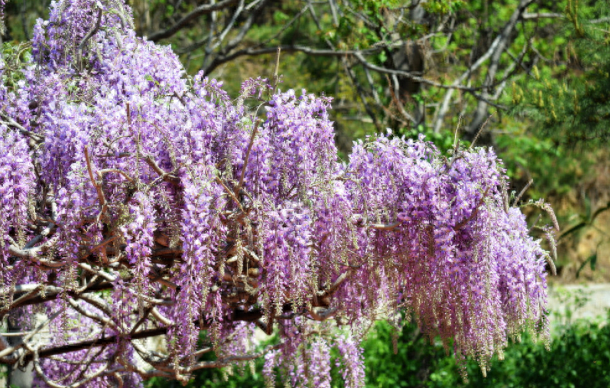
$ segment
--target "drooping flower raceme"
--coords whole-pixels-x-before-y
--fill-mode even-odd
[[[20,85],[0,88],[0,196],[0,290],[3,298],[0,313],[18,315],[35,305],[50,318],[51,342],[0,353],[0,363],[34,362],[40,386],[138,386],[144,377],[157,375],[186,380],[196,369],[245,362],[258,355],[250,338],[255,328],[280,333],[280,344],[264,351],[266,380],[271,384],[279,378],[295,386],[330,386],[331,347],[337,347],[345,386],[358,387],[364,384],[363,355],[358,343],[373,320],[388,318],[399,325],[402,318],[414,315],[422,331],[431,337],[437,336],[461,358],[474,357],[485,371],[490,359],[525,329],[545,335],[545,263],[549,255],[529,233],[525,218],[518,208],[508,206],[506,177],[501,163],[490,148],[458,149],[446,158],[429,142],[384,135],[356,143],[346,164],[338,160],[329,113],[331,99],[293,91],[281,92],[262,79],[246,81],[237,100],[230,98],[219,83],[200,74],[190,79],[171,50],[136,37],[127,6],[121,0],[65,0],[52,3],[49,20],[36,23],[31,61],[23,65]],[[140,340],[163,335],[163,345],[155,349]],[[214,350],[219,361],[201,361],[200,356]]]

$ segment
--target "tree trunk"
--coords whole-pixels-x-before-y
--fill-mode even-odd
[[[22,388],[32,388],[33,382],[33,365],[30,361],[24,368],[20,368],[15,364],[9,367],[7,382],[7,388],[12,386]],[[8,318],[8,332],[20,332],[21,328],[18,323],[18,319],[12,318]],[[22,337],[8,337],[7,340],[10,345],[13,346],[17,345],[22,342]]]

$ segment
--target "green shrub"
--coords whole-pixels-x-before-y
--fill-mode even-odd
[[[467,362],[468,382],[463,381],[453,355],[447,355],[441,343],[435,341],[431,343],[412,322],[404,327],[397,340],[397,354],[393,353],[392,334],[394,329],[387,323],[378,323],[363,344],[367,376],[367,387],[383,388],[388,387],[428,387],[432,388],[451,387],[476,388],[481,387],[518,387],[571,388],[575,387],[600,388],[610,387],[610,324],[610,310],[606,322],[578,321],[556,327],[549,350],[541,343],[535,343],[528,335],[524,335],[521,343],[510,344],[506,351],[504,361],[493,360],[490,370],[484,378],[478,366],[474,361]],[[248,367],[240,373],[236,371],[224,380],[225,371],[214,369],[200,370],[186,387],[229,387],[265,387],[261,373],[263,361],[258,359],[254,364],[255,374]],[[176,382],[168,382],[162,379],[153,379],[146,386],[150,388],[168,388],[181,386]],[[333,386],[343,387],[338,371],[333,371]],[[215,358],[211,354],[208,359]]]

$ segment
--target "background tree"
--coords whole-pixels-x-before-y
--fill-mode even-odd
[[[316,92],[331,92],[340,99],[335,105],[336,119],[368,117],[377,132],[384,132],[386,127],[431,129],[434,134],[456,125],[458,117],[463,116],[465,137],[471,141],[492,112],[492,122],[501,119],[496,110],[505,110],[510,99],[503,91],[513,79],[523,78],[546,53],[537,46],[545,43],[553,22],[562,8],[554,2],[532,1],[479,2],[443,1],[413,1],[409,4],[393,0],[371,1],[309,1],[226,0],[203,4],[185,0],[141,1],[133,0],[132,5],[136,12],[135,27],[137,32],[155,42],[170,43],[186,65],[187,72],[194,74],[198,71],[228,79],[242,79],[243,64],[252,62],[253,57],[264,56],[263,65],[257,69],[270,78],[274,53],[279,45],[284,54],[294,53],[300,70],[310,69],[300,76],[286,78],[287,86],[296,87],[307,79]],[[10,21],[15,34],[19,34],[25,18],[22,11],[23,3],[14,2],[16,17]],[[230,93],[237,94],[240,82],[229,82]],[[490,143],[492,139],[487,132],[480,140]],[[345,142],[348,151],[351,142]]]
[[[461,1],[412,2],[406,5],[396,1],[331,1],[325,2],[273,2],[257,1],[249,2],[224,1],[211,6],[189,7],[187,2],[136,3],[142,10],[138,25],[141,33],[154,41],[166,40],[174,43],[177,52],[183,55],[189,69],[199,68],[210,74],[226,63],[244,56],[272,54],[278,45],[286,52],[301,52],[309,56],[325,57],[330,70],[349,83],[353,95],[357,96],[373,124],[381,133],[387,127],[430,127],[438,134],[445,126],[445,119],[459,114],[449,114],[456,100],[460,101],[460,110],[471,122],[464,127],[466,137],[471,141],[489,116],[488,107],[503,108],[498,102],[507,81],[521,71],[530,69],[535,58],[524,58],[529,52],[528,42],[536,35],[528,32],[528,25],[548,15],[541,13],[529,13],[526,9],[553,7],[530,1],[499,3],[493,5],[503,13],[494,16],[485,2],[463,9]],[[476,23],[472,16],[473,10],[484,13]],[[235,27],[241,17],[244,21],[240,28]],[[171,18],[163,17],[169,11]],[[269,23],[272,15],[276,22]]]
[[[364,385],[361,339],[375,320],[386,319],[400,327],[401,312],[416,313],[420,329],[431,338],[438,336],[459,360],[474,357],[485,374],[495,353],[502,354],[508,338],[517,337],[523,329],[547,339],[545,263],[553,264],[549,255],[531,235],[516,198],[511,198],[501,162],[490,149],[459,146],[457,140],[450,154],[442,155],[432,143],[382,134],[355,145],[346,164],[338,160],[327,97],[279,91],[278,55],[272,83],[260,78],[245,81],[237,98],[232,100],[218,82],[201,76],[185,77],[183,67],[170,49],[136,37],[128,7],[121,1],[96,2],[83,0],[53,3],[48,21],[35,24],[30,56],[19,51],[3,64],[0,148],[8,151],[0,163],[0,184],[4,217],[0,222],[3,313],[19,320],[24,342],[14,347],[0,340],[0,362],[15,365],[32,362],[41,386],[138,386],[142,378],[161,376],[187,381],[193,371],[247,361],[265,355],[265,377],[272,386],[277,374],[293,385],[330,385],[331,348],[336,347],[342,364],[342,376],[347,386]],[[251,352],[251,336],[257,326],[270,335],[276,329],[280,342],[260,352]],[[165,334],[167,348],[160,352],[149,349],[138,340]],[[34,338],[44,327],[52,334],[48,344]],[[38,310],[46,317],[40,325],[31,318]],[[219,357],[215,362],[199,359],[212,351]],[[553,216],[547,203],[534,203]],[[552,240],[551,229],[541,228],[542,233]],[[358,59],[365,70],[369,61]]]
[[[515,92],[515,99],[524,114],[528,114],[542,124],[543,133],[558,143],[569,147],[582,146],[593,146],[607,143],[608,98],[605,92],[608,85],[608,63],[610,56],[607,26],[610,22],[608,5],[602,2],[590,7],[580,5],[578,1],[568,1],[563,14],[557,16],[566,18],[565,28],[569,43],[562,54],[551,61],[556,69],[565,71],[565,77],[555,78],[547,72],[542,74],[538,71],[534,74],[536,81],[534,88],[535,92],[530,94],[526,99],[517,85]]]

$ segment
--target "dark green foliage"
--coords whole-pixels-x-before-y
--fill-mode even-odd
[[[431,342],[420,333],[415,324],[407,324],[398,338],[396,355],[393,351],[392,337],[395,329],[385,323],[379,323],[364,343],[367,387],[427,387],[431,388],[454,387],[470,388],[489,387],[518,387],[571,388],[575,387],[602,388],[610,387],[610,324],[610,311],[605,324],[578,321],[557,328],[548,352],[543,343],[535,343],[525,334],[521,343],[508,345],[503,362],[495,358],[486,377],[483,376],[477,364],[470,360],[467,365],[469,383],[465,383],[461,377],[454,357],[446,353],[441,343]],[[257,373],[253,374],[247,367],[242,375],[236,372],[224,382],[222,371],[213,369],[200,371],[187,387],[263,387],[264,383],[261,375],[262,359],[255,364]],[[153,379],[147,384],[147,388],[170,388],[172,383]],[[343,387],[337,368],[333,367],[333,383],[335,387]]]
[[[3,43],[0,48],[0,57],[4,61],[3,64],[2,83],[12,92],[18,89],[18,83],[25,78],[23,74],[23,69],[30,57],[30,47],[29,43],[19,43],[15,44],[8,42],[10,43]]]
[[[610,387],[610,326],[606,325],[600,328],[596,324],[586,323],[579,323],[561,329],[559,334],[555,336],[549,352],[541,345],[532,344],[529,338],[525,338],[522,344],[511,346],[507,351],[505,360],[501,362],[494,362],[491,371],[485,379],[476,371],[476,364],[468,365],[472,383],[464,386],[473,387],[558,387],[564,388],[577,387]]]
[[[254,362],[254,368],[248,365],[244,368],[233,368],[233,370],[212,368],[210,369],[202,369],[196,372],[193,377],[185,387],[192,388],[262,388],[265,386],[263,377],[260,371],[262,370],[264,359],[260,358]],[[148,388],[165,388],[182,387],[179,382],[174,380],[170,381],[162,378],[155,377],[147,381],[145,385]],[[202,361],[211,361],[215,359],[214,354],[209,354],[202,358]],[[253,374],[252,369],[258,372]]]
[[[569,0],[565,8],[566,19],[564,31],[565,43],[557,47],[555,51],[557,60],[545,72],[534,69],[529,90],[524,92],[518,85],[513,87],[513,101],[519,104],[521,111],[541,124],[539,128],[543,134],[553,139],[556,145],[566,144],[570,147],[586,145],[606,144],[610,138],[610,63],[610,5],[606,1],[595,2],[594,8],[576,0]]]
[[[597,324],[581,322],[560,328],[553,339],[550,351],[546,350],[543,344],[533,342],[529,336],[524,336],[522,343],[509,345],[503,361],[494,359],[487,377],[483,376],[476,362],[469,362],[467,366],[469,383],[465,383],[460,376],[454,357],[445,355],[442,345],[437,343],[431,345],[410,325],[406,326],[398,342],[398,354],[392,354],[391,334],[389,326],[382,324],[378,325],[376,334],[365,342],[367,374],[367,386],[372,387],[549,387],[567,388],[574,387],[602,388],[610,386],[610,327],[606,325],[600,328]]]
[[[430,344],[429,340],[418,330],[415,324],[409,324],[404,327],[397,341],[397,351],[395,355],[392,338],[395,329],[388,324],[379,323],[364,344],[367,386],[374,387],[418,387],[430,382],[431,374],[443,381],[449,378],[455,382],[461,381],[457,369],[447,371],[448,367],[454,366],[453,358],[446,355],[445,351],[440,343]]]

